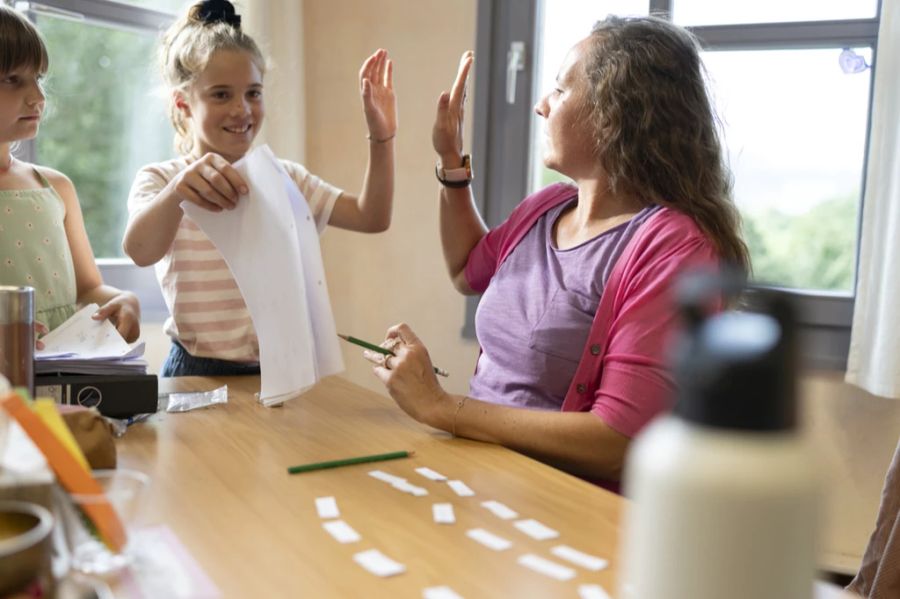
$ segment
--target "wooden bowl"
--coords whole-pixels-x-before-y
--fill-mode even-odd
[[[18,501],[0,501],[0,596],[20,590],[48,571],[51,547],[51,532],[53,525],[53,518],[48,510],[36,504]]]

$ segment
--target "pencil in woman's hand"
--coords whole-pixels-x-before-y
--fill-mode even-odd
[[[338,334],[340,338],[351,343],[386,356],[395,356],[396,354],[391,350],[359,339],[348,335]],[[445,370],[434,366],[433,370],[438,376],[448,377],[449,373]]]

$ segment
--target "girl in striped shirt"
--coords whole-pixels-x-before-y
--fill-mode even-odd
[[[240,18],[228,0],[209,0],[192,5],[187,15],[168,29],[159,52],[164,79],[172,90],[170,111],[180,158],[146,166],[137,175],[129,196],[129,221],[122,246],[139,267],[153,264],[171,315],[164,326],[174,343],[160,374],[164,376],[259,374],[259,346],[247,307],[222,256],[194,222],[184,215],[180,203],[187,200],[213,212],[233,209],[248,190],[247,184],[231,165],[249,151],[264,119],[263,77],[266,65],[256,42],[241,29]],[[327,224],[351,230],[373,233],[386,230],[390,223],[394,170],[393,143],[397,122],[391,63],[383,49],[366,59],[360,72],[360,91],[369,133],[369,162],[361,193],[355,197],[323,181],[295,162],[280,161],[308,204],[320,233]]]

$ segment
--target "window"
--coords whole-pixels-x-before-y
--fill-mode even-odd
[[[489,225],[496,226],[527,193],[563,177],[543,167],[541,125],[530,109],[551,84],[569,46],[588,33],[593,23],[609,14],[630,15],[663,14],[692,29],[702,43],[716,107],[723,120],[725,144],[735,181],[735,198],[744,218],[744,234],[752,253],[756,283],[781,289],[797,298],[809,364],[842,369],[846,361],[856,273],[859,221],[868,132],[871,86],[878,27],[879,0],[844,1],[840,0],[762,0],[742,3],[695,0],[528,0],[529,12],[517,0],[480,1],[477,54],[492,65],[476,70],[476,88],[491,97],[477,100],[474,148],[487,179],[474,188]],[[506,63],[515,42],[524,43],[525,67],[517,75],[515,104],[496,100],[508,83]],[[496,20],[515,5],[530,17],[517,28],[504,26]],[[517,153],[496,140],[511,138],[510,129],[522,131],[529,144]],[[464,335],[473,335],[474,300],[469,303]],[[492,190],[522,188],[525,192],[492,194]],[[478,117],[487,106],[490,118]]]
[[[21,148],[29,160],[57,169],[71,178],[78,192],[89,238],[106,282],[138,292],[144,306],[144,315],[151,318],[166,311],[151,269],[141,270],[122,257],[121,242],[127,217],[126,199],[135,174],[145,164],[171,158],[174,153],[172,136],[156,66],[156,46],[159,32],[174,19],[173,15],[135,6],[100,0],[46,0],[40,3],[15,2],[15,6],[26,13],[43,35],[48,48],[50,67],[46,80],[47,108],[39,136]],[[179,1],[140,2],[174,9]]]

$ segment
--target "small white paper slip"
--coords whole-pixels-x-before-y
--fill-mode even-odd
[[[435,522],[441,524],[451,524],[455,523],[455,513],[452,504],[448,503],[435,503],[433,506],[433,517]]]
[[[504,504],[491,500],[480,503],[481,505],[503,520],[509,520],[518,517],[519,514]]]
[[[361,538],[357,532],[345,522],[341,520],[332,520],[323,523],[323,528],[336,539],[339,543],[351,543],[359,541]]]
[[[496,551],[506,550],[512,546],[512,542],[500,537],[480,528],[467,530],[467,536],[485,546]]]
[[[447,477],[427,467],[419,467],[421,468],[416,468],[416,472],[425,477],[431,480],[436,481],[446,481]],[[445,587],[433,587],[436,588],[447,588]]]
[[[558,532],[533,519],[528,519],[526,520],[521,520],[514,523],[514,526],[522,532],[537,540],[545,540],[559,537]]]
[[[578,591],[580,599],[611,599],[604,589],[598,585],[594,584],[583,584],[578,587]]]
[[[404,492],[409,493],[415,496],[423,496],[428,495],[428,491],[421,487],[412,484],[405,480],[401,480],[403,481],[391,484],[397,489]]]
[[[423,599],[464,599],[449,587],[445,586],[440,586],[438,587],[430,587],[423,590]]]
[[[361,565],[365,569],[371,573],[383,577],[387,577],[402,573],[406,570],[405,566],[391,559],[376,549],[371,549],[355,554],[353,557],[354,561]]]
[[[551,549],[551,553],[560,558],[592,571],[599,571],[605,569],[608,565],[608,561],[604,559],[584,553],[564,545],[557,545]]]
[[[574,569],[567,567],[533,554],[526,554],[519,557],[517,562],[521,565],[552,578],[563,581],[572,579],[576,574]]]
[[[319,517],[324,519],[337,518],[341,516],[335,499],[332,495],[327,497],[322,497],[316,498],[315,502]]]
[[[457,480],[451,480],[447,483],[455,493],[460,496],[472,496],[475,494],[466,484],[461,481]]]
[[[407,479],[389,474],[379,470],[374,470],[367,473],[372,477],[387,483],[394,485],[401,483],[405,483]]]

